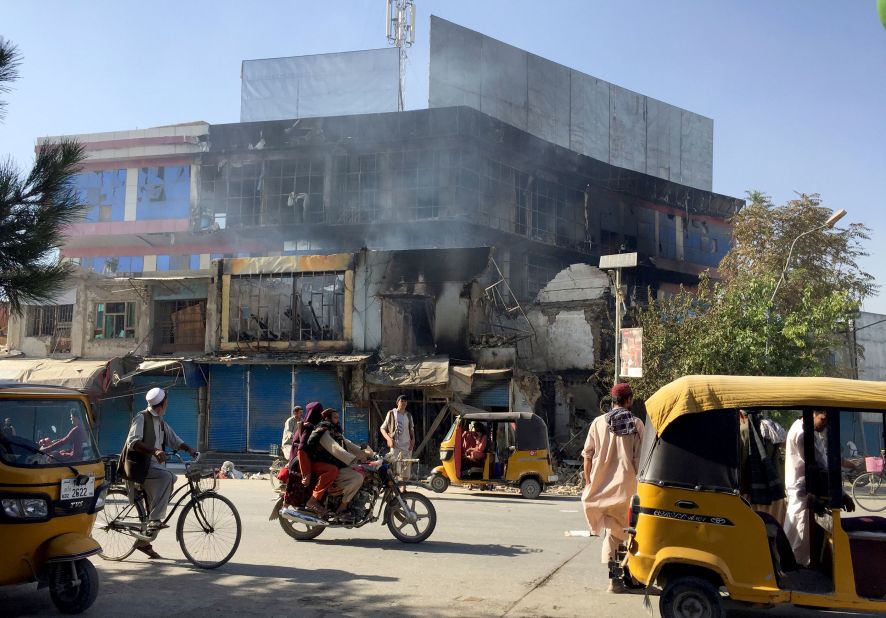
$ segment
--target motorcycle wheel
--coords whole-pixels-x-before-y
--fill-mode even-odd
[[[436,512],[434,506],[428,498],[416,492],[405,492],[400,495],[407,507],[415,516],[415,520],[410,522],[407,514],[398,500],[393,499],[386,508],[385,520],[392,535],[403,543],[418,543],[428,538],[434,530],[436,525]]]
[[[288,520],[284,517],[278,517],[278,522],[285,533],[294,539],[299,541],[312,540],[321,534],[324,530],[326,526],[311,526],[307,524],[298,522],[293,522]]]

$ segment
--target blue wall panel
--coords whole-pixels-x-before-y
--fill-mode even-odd
[[[83,172],[74,176],[72,182],[74,189],[78,191],[81,201],[89,206],[84,219],[90,222],[99,222],[100,205],[111,205],[111,221],[123,221],[126,183],[126,169],[113,170]]]
[[[94,412],[98,420],[96,432],[99,444],[99,448],[102,455],[114,455],[120,453],[129,430],[131,419],[131,396],[100,399],[96,404]]]
[[[175,433],[187,444],[196,448],[198,443],[198,389],[184,386],[167,387],[166,388],[169,402],[164,418]],[[135,397],[140,406],[143,402],[143,394],[155,386],[161,386],[170,379],[166,376],[138,375],[133,377],[133,388],[136,393]]]
[[[177,219],[189,218],[190,212],[190,166],[166,166],[146,168],[140,168],[138,175],[138,188],[136,212],[136,220]]]
[[[266,452],[272,444],[281,444],[283,424],[291,413],[292,379],[292,367],[288,365],[252,365],[249,370],[249,450]]]
[[[335,368],[311,367],[296,367],[296,389],[295,404],[304,407],[310,402],[318,401],[326,407],[330,407],[342,411],[342,403],[341,388]]]
[[[242,452],[246,450],[247,395],[246,388],[246,367],[242,365],[236,366],[210,365],[209,407],[209,446],[211,450],[231,452]]]

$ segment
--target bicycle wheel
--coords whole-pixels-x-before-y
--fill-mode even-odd
[[[122,561],[134,552],[137,540],[128,533],[129,526],[140,526],[144,518],[144,513],[141,503],[130,504],[126,489],[119,487],[111,487],[105,498],[104,508],[98,512],[93,526],[92,537],[98,542],[102,549],[99,556],[106,560],[115,561]]]
[[[882,474],[876,473],[866,473],[859,476],[852,485],[852,497],[856,505],[869,512],[879,512],[886,509],[886,484]]]
[[[185,557],[197,567],[208,569],[214,569],[226,563],[234,555],[240,542],[242,529],[240,517],[233,503],[222,495],[212,492],[202,494],[192,499],[185,507],[177,522],[177,538]]]

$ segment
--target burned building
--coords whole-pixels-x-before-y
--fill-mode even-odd
[[[492,409],[515,407],[540,411],[556,435],[567,436],[570,413],[597,405],[586,383],[588,372],[610,352],[602,334],[611,302],[606,274],[596,269],[600,255],[637,251],[640,265],[625,273],[631,300],[672,291],[718,265],[731,244],[729,218],[743,202],[712,192],[713,120],[579,72],[440,19],[432,17],[429,108],[388,112],[391,103],[342,101],[316,75],[354,76],[370,66],[387,93],[398,82],[392,54],[372,52],[246,62],[243,73],[243,122],[224,124],[196,122],[142,130],[80,135],[89,157],[74,182],[88,208],[84,221],[73,225],[61,255],[87,270],[112,278],[121,288],[110,301],[84,289],[81,299],[38,309],[9,338],[29,346],[27,353],[121,356],[133,351],[148,363],[124,381],[137,391],[171,368],[192,373],[190,383],[171,382],[181,390],[182,419],[202,446],[221,451],[268,451],[289,406],[314,398],[342,409],[347,431],[356,440],[374,442],[382,415],[398,392],[408,392],[420,428],[429,432],[444,401],[457,400]],[[298,101],[286,101],[290,72],[297,81]],[[274,85],[257,83],[274,74]]]

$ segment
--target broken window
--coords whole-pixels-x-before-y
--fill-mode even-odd
[[[378,163],[376,153],[367,154],[342,156],[337,158],[335,182],[338,194],[343,197],[341,216],[341,223],[366,223],[378,220],[379,216],[379,198],[378,194],[379,184]]]
[[[201,299],[188,300],[155,302],[154,336],[154,353],[169,353],[177,351],[198,351],[203,349],[204,345],[206,325],[206,301]]]
[[[97,303],[96,308],[96,318],[93,339],[135,338],[136,321],[136,302],[110,302],[108,303]]]
[[[31,306],[28,311],[27,336],[57,336],[61,330],[65,331],[64,336],[70,338],[70,329],[73,316],[73,303],[64,305],[53,305]]]
[[[409,356],[434,353],[434,325],[435,309],[431,298],[422,296],[391,296],[383,298],[382,309],[382,349],[385,354]]]
[[[530,253],[527,256],[527,280],[526,289],[528,298],[533,299],[543,287],[547,285],[560,271],[569,264],[564,265],[557,261],[541,255]]]
[[[321,272],[317,273],[289,273],[242,276],[232,278],[230,287],[229,328],[229,342],[266,341],[288,342],[329,340],[338,342],[344,338],[344,272]]]

